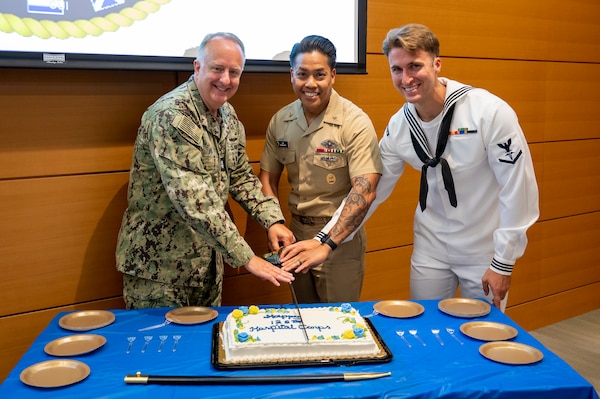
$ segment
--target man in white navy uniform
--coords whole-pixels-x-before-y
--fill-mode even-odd
[[[383,173],[376,190],[376,197],[362,223],[373,213],[379,204],[388,198],[403,172],[406,163],[421,171],[421,188],[414,221],[414,246],[411,261],[410,287],[412,299],[441,299],[455,296],[458,286],[462,297],[485,298],[504,311],[514,265],[523,254],[527,244],[526,230],[539,218],[538,191],[531,156],[516,114],[506,102],[485,90],[471,87],[449,79],[438,77],[441,67],[438,38],[427,27],[419,24],[410,24],[390,31],[383,43],[384,54],[388,57],[393,84],[408,102],[391,118],[379,144],[383,165]],[[315,244],[317,240],[306,240],[287,247],[281,258],[285,270],[302,271],[329,255],[328,247]],[[337,244],[354,235],[357,215],[345,213],[343,203],[332,219],[319,233]]]

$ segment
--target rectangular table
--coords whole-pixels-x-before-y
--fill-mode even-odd
[[[58,321],[65,313],[57,315],[35,341],[0,387],[0,398],[74,398],[188,398],[192,397],[237,399],[249,397],[274,398],[423,398],[598,399],[597,393],[589,383],[568,365],[505,315],[493,307],[488,315],[472,319],[459,318],[442,313],[438,308],[438,301],[415,301],[424,305],[425,311],[421,315],[410,318],[393,318],[378,314],[369,318],[393,354],[393,359],[388,363],[348,366],[336,366],[224,371],[216,370],[211,364],[212,325],[223,320],[235,307],[220,307],[218,317],[210,322],[194,325],[169,324],[149,331],[137,331],[141,328],[162,323],[168,308],[136,310],[113,310],[116,320],[108,326],[85,332],[104,336],[107,340],[103,346],[91,353],[67,358],[82,361],[90,367],[91,374],[81,382],[61,388],[34,388],[20,382],[20,373],[28,367],[42,361],[61,358],[44,353],[44,345],[58,338],[83,333],[65,330],[58,325]],[[390,377],[366,381],[263,385],[196,386],[168,385],[129,385],[124,382],[125,375],[139,372],[151,375],[229,376],[315,374],[351,372],[392,372]],[[529,345],[541,350],[544,357],[540,362],[524,365],[508,365],[492,361],[479,354],[479,348],[484,342],[463,335],[459,330],[462,323],[479,320],[504,323],[517,329],[518,334],[512,341]],[[407,333],[411,348],[395,333],[396,329],[416,329],[426,346]],[[372,314],[374,302],[352,303],[363,314]],[[462,346],[445,331],[447,327],[453,328]],[[431,328],[439,328],[443,346],[431,332]],[[159,353],[160,336],[168,337]],[[128,354],[128,337],[136,337]],[[173,336],[181,336],[175,352]],[[145,336],[152,336],[144,353]]]

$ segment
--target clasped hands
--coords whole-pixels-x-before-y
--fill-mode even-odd
[[[283,270],[297,273],[301,272],[305,274],[309,271],[312,266],[318,265],[324,262],[332,251],[330,247],[322,244],[318,241],[314,239],[310,239],[306,240],[303,240],[282,248],[280,255],[280,260]]]

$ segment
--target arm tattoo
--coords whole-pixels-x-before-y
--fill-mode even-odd
[[[342,240],[354,231],[362,222],[367,212],[370,205],[373,201],[375,197],[375,189],[368,178],[363,175],[354,177],[351,181],[352,188],[346,199],[346,202],[338,221],[332,229],[330,233],[332,237],[336,237],[338,242],[342,241],[337,237],[340,236]]]

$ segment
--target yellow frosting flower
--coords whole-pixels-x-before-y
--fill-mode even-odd
[[[251,305],[249,308],[249,314],[258,314],[259,310],[259,307],[255,305]]]
[[[347,330],[343,332],[342,337],[344,339],[352,339],[356,338],[356,337],[353,330]]]
[[[232,313],[232,316],[237,319],[241,318],[243,316],[243,312],[239,309],[234,309]]]

